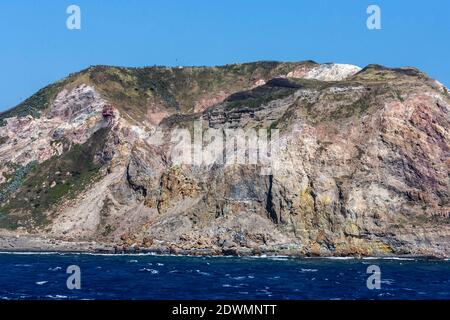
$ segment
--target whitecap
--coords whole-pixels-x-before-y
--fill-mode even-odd
[[[203,272],[199,270],[196,270],[197,273],[202,275],[209,276],[210,274],[211,273],[205,272]]]
[[[377,295],[381,297],[386,296],[392,296],[393,294],[386,292],[382,293],[380,293]]]
[[[268,260],[277,261],[285,261],[290,259],[287,257],[271,257],[267,259],[270,259]]]
[[[49,282],[47,281],[39,281],[35,283],[38,285],[43,285]]]
[[[62,268],[58,266],[54,268],[49,267],[51,268],[48,268],[49,271],[57,271],[62,270]]]
[[[64,299],[68,298],[67,296],[63,295],[46,295],[45,297],[52,299]]]
[[[258,293],[263,294],[270,296],[272,293],[272,292],[266,289],[260,289],[262,290],[257,290]]]
[[[269,255],[263,254],[261,255],[256,255],[243,257],[242,259],[261,259],[278,260],[288,260],[292,259],[292,257],[285,255]]]
[[[235,285],[227,284],[223,284],[222,287],[237,288],[239,288],[243,285],[241,284]]]
[[[54,251],[56,252],[48,252],[30,251],[11,252],[9,251],[0,251],[0,254],[4,254],[19,255],[50,255],[61,254],[61,253]]]
[[[301,268],[300,272],[316,272],[319,270],[317,269],[313,269]]]
[[[389,285],[394,283],[395,281],[392,279],[382,279],[381,282],[383,284],[387,284]]]
[[[158,270],[146,268],[143,268],[138,271],[143,272],[150,272],[152,274],[158,274],[159,272]]]
[[[413,261],[417,260],[417,259],[409,257],[364,257],[361,259],[366,260],[391,260],[408,261]]]
[[[227,288],[236,288],[234,289],[240,288],[246,285],[242,283],[239,283],[235,285],[226,283],[227,284],[223,284],[222,287]]]

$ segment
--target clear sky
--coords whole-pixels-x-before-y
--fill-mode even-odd
[[[177,0],[108,0],[10,0],[0,1],[0,111],[12,107],[42,87],[71,73],[96,64],[129,66],[168,65],[215,65],[262,60],[300,61],[310,59],[319,62],[334,62],[355,64],[363,67],[371,62],[391,66],[416,66],[448,86],[450,85],[450,1],[446,0],[371,0],[331,0],[327,1],[313,0]],[[377,4],[381,9],[381,30],[369,30],[366,26],[367,15],[366,10],[369,4]],[[81,8],[81,30],[70,30],[66,28],[67,6],[75,4]]]

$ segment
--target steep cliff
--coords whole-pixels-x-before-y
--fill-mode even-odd
[[[362,69],[351,65],[321,64],[308,61],[296,63],[262,62],[216,67],[144,68],[90,67],[43,89],[13,109],[0,115],[0,246],[5,250],[16,235],[54,241],[79,242],[93,241],[98,244],[109,244],[119,250],[147,250],[177,253],[210,254],[249,254],[272,253],[298,255],[372,255],[408,254],[450,256],[450,144],[450,97],[446,87],[414,68],[388,68],[372,64]],[[271,163],[262,163],[263,151],[253,149],[262,132],[266,132]],[[201,137],[200,144],[186,145],[176,132]],[[249,140],[244,151],[231,138]],[[241,151],[246,162],[228,162]],[[191,161],[177,161],[180,151],[184,152]],[[25,243],[14,249],[27,248]]]

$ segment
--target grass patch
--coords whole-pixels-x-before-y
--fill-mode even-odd
[[[0,209],[3,214],[0,220],[0,226],[10,228],[15,228],[20,225],[28,228],[32,228],[36,226],[44,225],[48,223],[47,213],[64,199],[73,199],[91,183],[99,177],[99,172],[102,165],[101,161],[97,160],[98,156],[101,152],[107,137],[108,129],[105,128],[98,131],[85,143],[81,145],[73,145],[72,148],[61,156],[55,156],[40,164],[34,166],[26,176],[20,185],[7,201]]]
[[[194,67],[172,68],[155,66],[142,68],[127,68],[108,66],[94,66],[70,75],[66,78],[45,87],[26,100],[10,110],[0,113],[0,126],[6,125],[5,119],[14,116],[23,117],[29,115],[37,118],[48,109],[58,93],[65,88],[69,90],[83,83],[94,86],[101,94],[105,98],[118,108],[126,112],[129,116],[137,121],[146,120],[149,105],[159,105],[176,112],[186,113],[193,110],[198,101],[223,93],[230,94],[253,86],[256,80],[263,79],[271,79],[282,74],[286,74],[301,66],[313,66],[317,64],[313,61],[299,62],[285,62],[261,61],[252,63],[234,64],[216,67]]]
[[[0,185],[0,202],[5,201],[10,194],[14,192],[21,187],[23,181],[26,176],[33,168],[37,163],[37,161],[33,161],[24,166],[16,166],[15,171],[11,174],[5,174],[6,182]]]
[[[249,108],[256,108],[269,103],[269,102],[285,98],[293,94],[293,93],[304,86],[300,83],[298,83],[285,79],[272,79],[262,86],[247,91],[243,91],[233,94],[226,100],[228,109]]]
[[[270,79],[282,74],[286,74],[301,65],[308,64],[313,64],[313,62],[296,63],[264,62],[229,65],[217,67],[189,67],[177,68],[157,67],[135,68],[124,68],[101,66],[91,68],[88,72],[90,80],[104,95],[114,103],[122,107],[133,106],[133,108],[124,110],[137,120],[146,115],[146,106],[153,101],[162,104],[174,111],[185,113],[191,111],[199,100],[204,97],[210,97],[220,92],[233,93],[252,86],[257,79]]]
[[[57,94],[61,91],[67,81],[63,80],[47,86],[40,90],[36,93],[12,109],[8,110],[4,112],[0,113],[0,127],[6,125],[5,119],[8,118],[17,116],[18,117],[24,117],[30,115],[36,118],[40,118],[41,112],[49,107],[55,98]]]

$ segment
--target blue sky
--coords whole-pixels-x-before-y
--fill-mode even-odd
[[[444,0],[415,1],[393,0],[344,0],[340,1],[300,0],[273,1],[263,0],[223,0],[219,1],[203,0],[149,0],[71,0],[17,0],[0,2],[0,111],[12,107],[42,87],[71,73],[96,64],[129,66],[168,65],[215,65],[262,60],[300,61],[310,59],[319,62],[333,62],[348,63],[364,66],[370,63],[377,63],[389,66],[415,66],[449,86],[450,80],[450,1]],[[73,3],[81,7],[82,30],[67,30],[66,25],[66,8]],[[381,7],[382,30],[368,30],[366,26],[366,9],[370,3]]]

